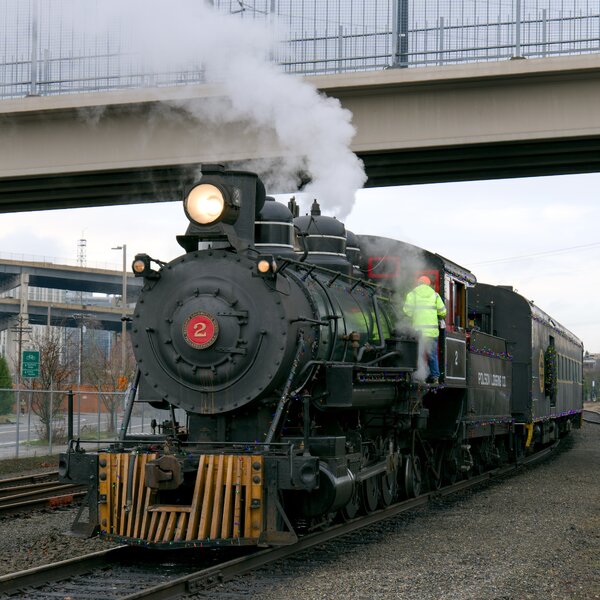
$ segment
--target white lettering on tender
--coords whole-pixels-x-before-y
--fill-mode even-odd
[[[507,386],[506,381],[506,376],[502,375],[488,373],[478,372],[477,377],[478,384],[484,386],[501,387],[505,388]]]

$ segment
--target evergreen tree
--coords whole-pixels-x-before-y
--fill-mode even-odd
[[[0,415],[4,415],[11,412],[14,399],[14,395],[12,391],[2,391],[5,390],[12,390],[12,380],[7,362],[4,356],[0,356]]]

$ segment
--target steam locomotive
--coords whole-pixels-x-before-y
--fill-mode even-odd
[[[294,199],[287,206],[266,196],[263,184],[255,174],[204,165],[201,178],[185,196],[184,209],[190,223],[185,234],[176,237],[185,253],[167,264],[140,253],[131,267],[145,282],[133,315],[131,337],[138,369],[128,400],[120,438],[101,451],[85,451],[83,442],[74,439],[60,461],[61,479],[88,484],[87,500],[74,523],[73,531],[125,543],[159,548],[290,544],[303,532],[326,526],[336,519],[349,519],[512,460],[580,426],[582,410],[582,343],[566,329],[510,288],[479,284],[471,272],[441,256],[397,240],[351,234],[337,219],[322,215],[316,200],[309,215],[300,216]],[[419,338],[402,312],[403,298],[422,274],[428,275],[447,306],[447,327],[441,331],[439,351],[442,376],[439,385],[425,382]],[[152,435],[133,436],[128,427],[134,407],[144,401],[166,412]]]

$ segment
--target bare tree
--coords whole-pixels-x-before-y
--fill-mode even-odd
[[[0,355],[0,415],[4,415],[11,412],[14,400],[14,396],[12,390],[12,379],[6,358]]]
[[[84,371],[85,381],[95,387],[108,414],[108,433],[115,433],[117,426],[117,414],[123,400],[123,393],[126,389],[134,371],[134,360],[129,345],[124,372],[121,355],[121,348],[119,344],[113,344],[107,349],[102,342],[102,337],[91,322],[88,326],[86,341],[85,366]]]
[[[46,328],[44,332],[32,332],[30,345],[40,353],[40,377],[23,380],[23,387],[30,390],[31,410],[40,420],[40,434],[44,440],[50,440],[50,430],[56,420],[63,420],[65,395],[64,391],[73,378],[73,367],[65,360],[59,330]],[[53,437],[57,437],[54,432]]]

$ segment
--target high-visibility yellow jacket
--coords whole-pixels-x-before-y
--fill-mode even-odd
[[[413,326],[425,336],[434,338],[439,336],[438,319],[446,317],[446,308],[439,294],[428,285],[421,284],[407,294],[403,310],[412,320]]]

